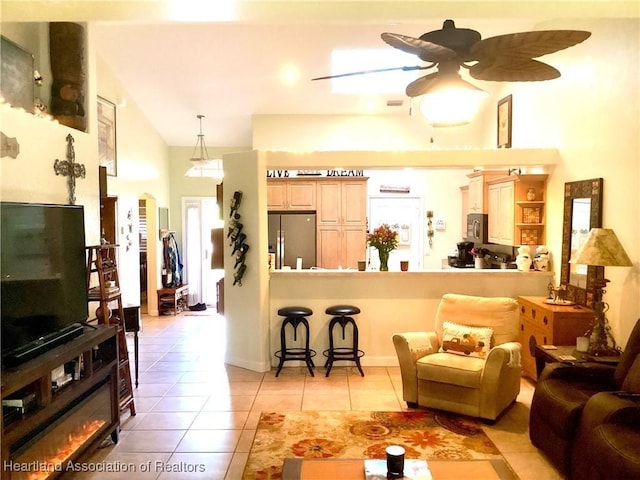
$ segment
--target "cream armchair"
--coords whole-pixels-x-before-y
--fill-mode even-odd
[[[520,390],[520,345],[517,341],[519,329],[518,305],[514,299],[505,297],[479,297],[454,294],[444,294],[438,307],[435,320],[435,332],[410,332],[394,334],[393,339],[401,370],[403,389],[403,397],[409,407],[429,407],[487,419],[493,421],[515,400]]]

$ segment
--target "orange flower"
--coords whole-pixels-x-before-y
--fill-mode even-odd
[[[303,439],[292,446],[292,452],[296,457],[315,458],[329,458],[339,455],[344,449],[344,445],[335,441],[319,438]]]

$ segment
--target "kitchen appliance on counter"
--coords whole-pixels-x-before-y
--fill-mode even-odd
[[[498,253],[492,252],[490,255],[489,268],[494,269],[515,269],[516,265],[513,258],[510,254],[502,253]]]
[[[488,214],[479,214],[473,213],[467,215],[467,225],[466,240],[475,243],[488,243]]]
[[[470,251],[474,248],[474,243],[469,241],[464,241],[462,242],[458,242],[457,245],[458,252],[456,256],[449,256],[448,259],[449,265],[456,268],[474,268],[474,258]]]
[[[299,268],[308,269],[316,266],[316,212],[284,212],[280,213],[270,212],[268,216],[268,239],[269,253],[275,255],[275,261],[272,268],[279,269],[285,266],[295,269]]]

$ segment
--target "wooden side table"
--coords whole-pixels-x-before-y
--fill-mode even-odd
[[[520,306],[520,342],[522,346],[522,362],[523,374],[535,380],[537,379],[537,361],[535,356],[537,345],[552,344],[556,346],[569,346],[574,350],[576,345],[576,338],[583,335],[590,329],[595,317],[593,310],[580,305],[560,306],[544,303],[547,299],[543,297],[521,297],[517,298]]]
[[[188,289],[188,284],[183,284],[177,287],[167,287],[157,290],[159,314],[169,313],[176,315],[185,309],[181,305],[182,303],[186,307],[187,303]]]
[[[584,352],[580,352],[576,350],[575,346],[556,346],[556,349],[547,349],[540,345],[536,345],[534,355],[535,353],[536,369],[537,377],[539,377],[547,363],[551,363],[565,361],[577,363],[590,362],[603,363],[616,366],[619,362],[620,356],[608,357],[594,357]],[[561,357],[573,356],[576,360],[567,360]]]

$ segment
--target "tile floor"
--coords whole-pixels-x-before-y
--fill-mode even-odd
[[[123,415],[119,443],[96,450],[86,464],[91,467],[110,468],[116,472],[81,472],[66,474],[64,478],[100,480],[141,479],[173,480],[177,479],[240,480],[260,414],[264,410],[401,410],[407,407],[402,400],[400,373],[397,367],[364,367],[366,377],[361,377],[355,368],[335,366],[329,378],[325,378],[322,367],[314,378],[304,368],[294,367],[285,368],[277,379],[272,372],[258,373],[224,364],[224,318],[209,312],[186,312],[177,316],[143,317],[143,329],[139,338],[139,387],[134,391],[137,415],[131,418],[126,411]],[[562,478],[528,441],[528,417],[533,385],[523,379],[521,393],[516,404],[494,424],[482,426],[522,480],[543,478],[549,480]],[[133,360],[132,342],[129,338],[130,354]]]

